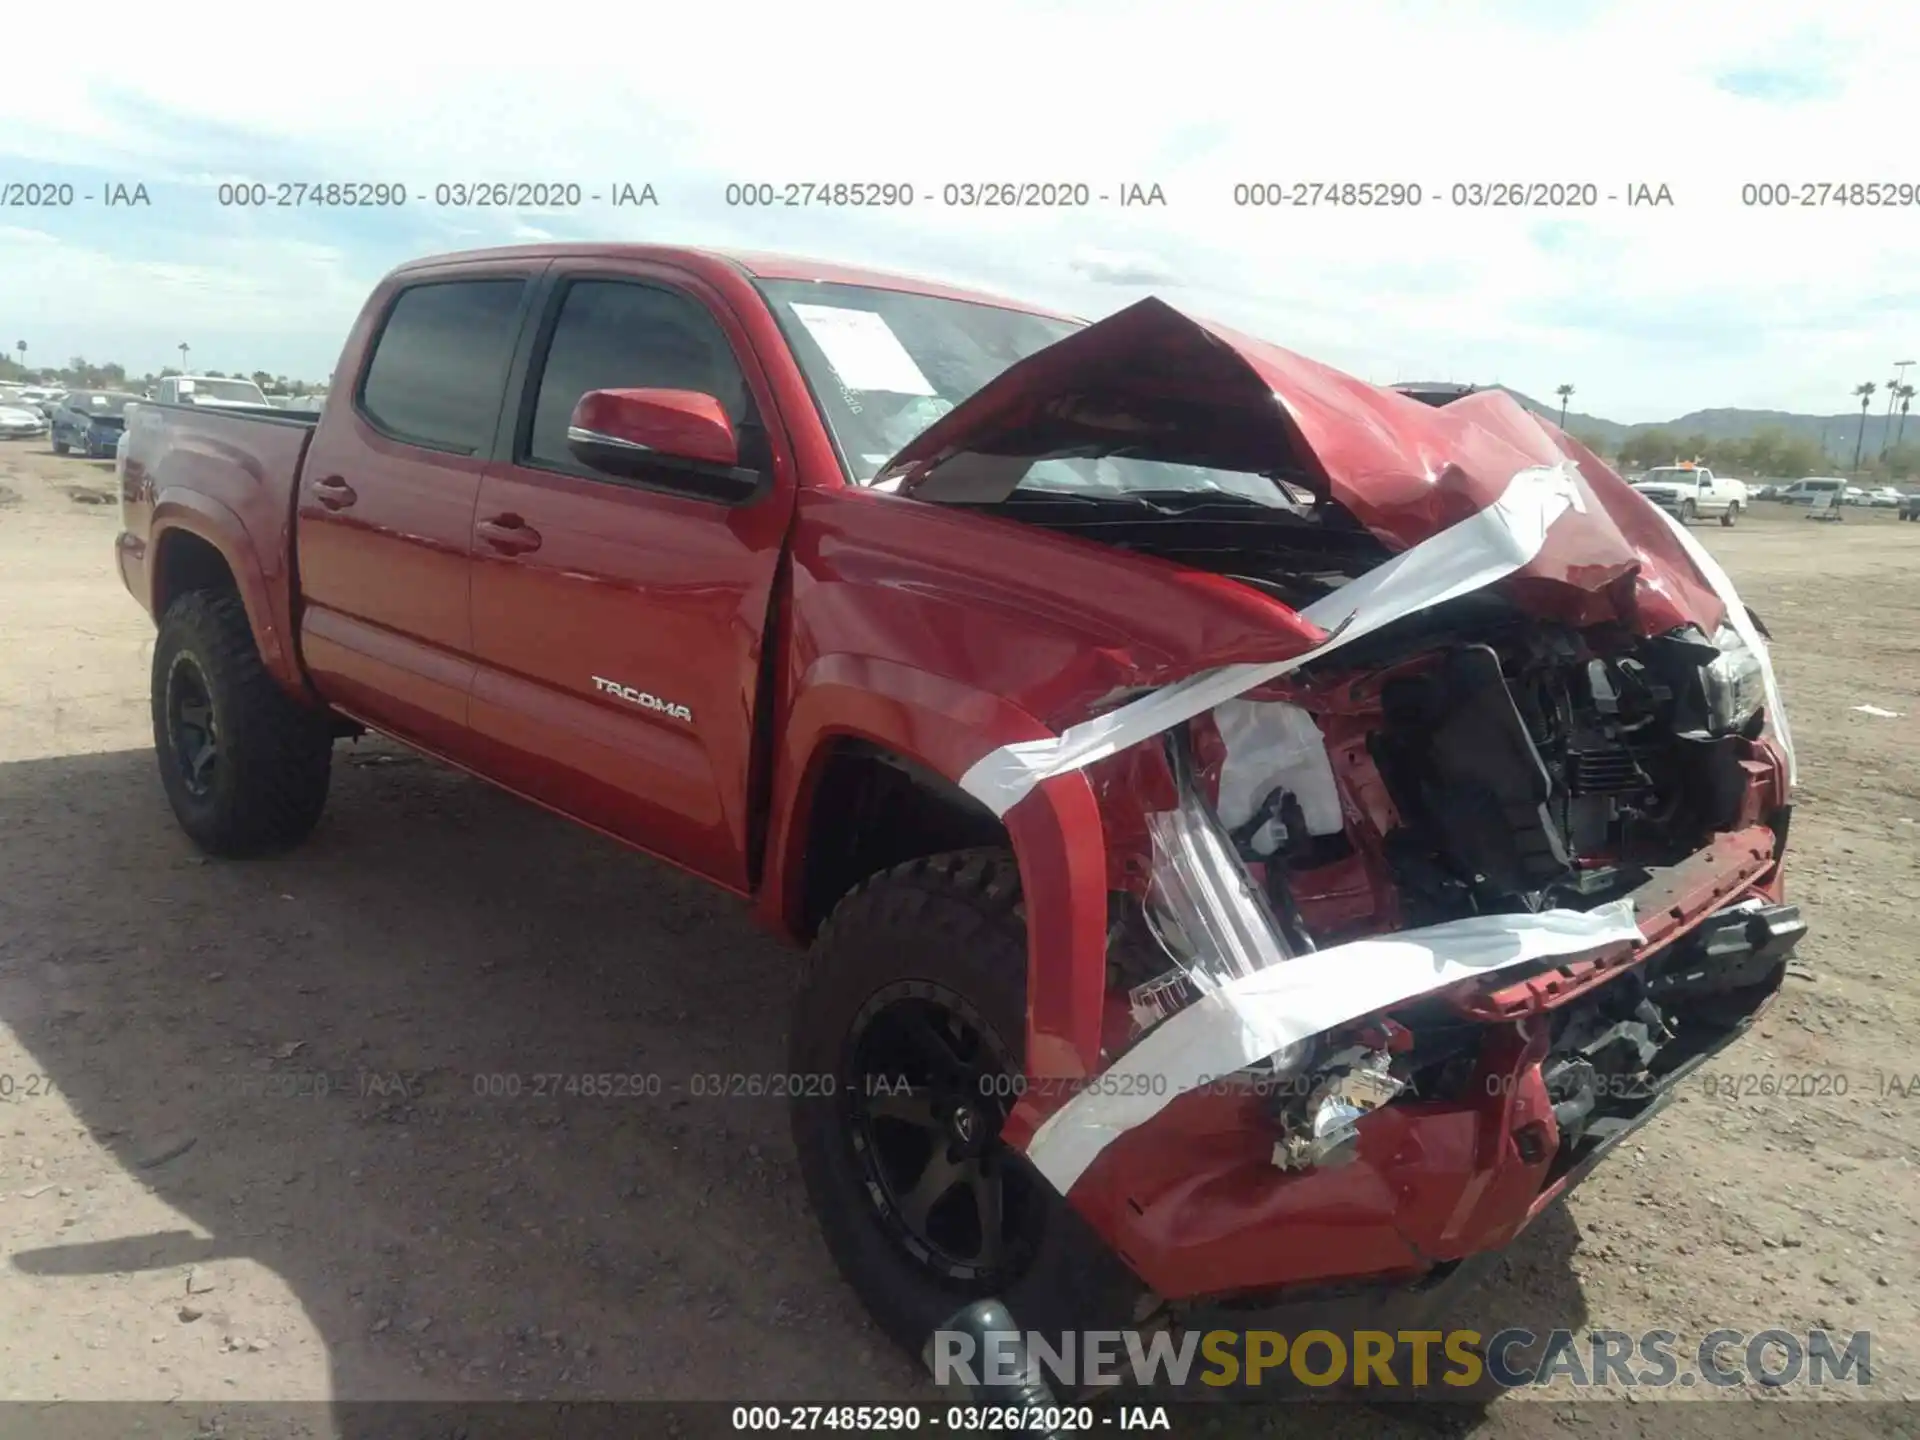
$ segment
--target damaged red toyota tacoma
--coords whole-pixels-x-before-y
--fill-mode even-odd
[[[322,416],[141,405],[126,449],[119,570],[158,625],[150,692],[160,779],[181,827],[211,854],[244,858],[296,843],[320,820],[336,741],[378,731],[736,893],[768,928],[803,948],[790,1033],[793,1140],[827,1247],[878,1321],[909,1347],[970,1300],[996,1296],[1031,1329],[1191,1318],[1210,1308],[1439,1304],[1652,1113],[1772,999],[1804,923],[1781,889],[1794,754],[1764,629],[1710,555],[1577,441],[1498,391],[1388,390],[1147,299],[1094,324],[939,284],[778,257],[624,245],[541,245],[408,263],[379,284],[349,336]]]

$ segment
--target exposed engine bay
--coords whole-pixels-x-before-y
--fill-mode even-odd
[[[1588,909],[1623,900],[1741,819],[1751,754],[1765,722],[1757,662],[1729,629],[1713,639],[1692,627],[1641,641],[1613,626],[1586,631],[1537,621],[1495,595],[1477,594],[1381,629],[1320,672],[1311,667],[1162,738],[1169,774],[1183,797],[1184,834],[1163,815],[1147,817],[1157,852],[1139,921],[1168,972],[1134,975],[1127,1003],[1138,1036],[1227,978],[1349,939],[1498,914]],[[1557,1128],[1557,1170],[1564,1171],[1652,1105],[1689,1061],[1715,1047],[1777,985],[1785,954],[1805,928],[1793,906],[1777,906],[1734,922],[1745,942],[1700,965],[1696,943],[1556,1013],[1541,1071]],[[1275,1134],[1273,1164],[1284,1171],[1336,1165],[1351,1157],[1363,1115],[1400,1099],[1460,1098],[1475,1082],[1485,1027],[1429,1000],[1274,1054],[1237,1077],[1263,1096]],[[1234,936],[1218,928],[1236,885],[1269,923],[1279,955],[1264,954],[1257,924]],[[1390,885],[1358,885],[1355,875],[1384,872]],[[1675,963],[1699,972],[1679,984]],[[1207,858],[1215,867],[1208,905]]]
[[[1487,624],[1489,605],[1481,600],[1478,626],[1422,654],[1348,682],[1379,698],[1378,723],[1366,740],[1399,820],[1380,837],[1409,924],[1426,924],[1467,914],[1558,906],[1580,909],[1637,888],[1653,868],[1675,862],[1735,820],[1746,778],[1740,767],[1762,723],[1757,663],[1728,631],[1717,644],[1695,629],[1640,642],[1546,625],[1509,612]]]

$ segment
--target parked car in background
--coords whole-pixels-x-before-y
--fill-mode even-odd
[[[0,401],[0,438],[11,439],[28,438],[44,433],[48,427],[48,423],[37,407],[18,401]]]
[[[1651,469],[1631,484],[1634,490],[1684,523],[1700,518],[1717,517],[1723,526],[1733,526],[1750,498],[1742,481],[1717,476],[1710,468],[1685,463]]]
[[[1872,508],[1898,508],[1904,498],[1902,492],[1896,487],[1888,485],[1873,488],[1866,492],[1866,504]]]
[[[106,391],[76,391],[69,394],[54,410],[50,420],[50,444],[56,454],[77,453],[87,458],[107,458],[112,456],[125,427],[125,410],[131,404],[137,403],[140,397],[126,392]]]
[[[1868,491],[1858,486],[1847,484],[1843,490],[1841,503],[1854,506],[1865,506],[1868,502]]]
[[[160,403],[204,405],[217,407],[267,410],[274,408],[258,385],[251,381],[235,377],[169,376],[161,380],[154,388],[151,398]]]
[[[1808,477],[1791,483],[1779,491],[1775,498],[1787,504],[1812,505],[1819,499],[1826,498],[1832,503],[1842,503],[1845,492],[1849,487],[1843,479],[1832,477]]]
[[[50,417],[52,410],[65,396],[65,391],[57,387],[31,386],[22,388],[18,397],[19,401],[36,410],[45,418]]]

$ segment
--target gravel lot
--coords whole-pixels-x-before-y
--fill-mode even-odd
[[[117,513],[110,465],[57,458],[37,441],[0,443],[0,1400],[298,1400],[634,1398],[936,1402],[932,1388],[871,1329],[833,1271],[805,1210],[779,1101],[696,1099],[691,1075],[780,1070],[791,956],[753,929],[726,898],[434,764],[370,740],[340,750],[330,811],[308,847],[271,863],[205,863],[174,826],[155,777],[146,712],[150,625],[111,570]],[[1714,1073],[1754,1093],[1720,1097],[1699,1086],[1530,1232],[1461,1319],[1487,1332],[1513,1324],[1647,1330],[1872,1329],[1876,1399],[1920,1397],[1915,1262],[1920,1253],[1920,989],[1912,938],[1920,844],[1920,529],[1877,511],[1824,527],[1764,504],[1737,529],[1700,528],[1773,632],[1802,759],[1789,888],[1813,921],[1779,1004]],[[1723,1405],[1591,1407],[1585,1433],[1733,1433]],[[1387,1416],[1352,1432],[1537,1434],[1537,1407],[1511,1397],[1443,1419]],[[532,1097],[532,1075],[658,1075],[661,1093],[643,1098]],[[1798,1435],[1854,1434],[1868,1406],[1795,1404]],[[1220,1433],[1282,1428],[1280,1419],[1223,1412]],[[1742,1435],[1778,1405],[1743,1405]]]

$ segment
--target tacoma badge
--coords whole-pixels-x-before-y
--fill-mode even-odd
[[[613,694],[633,704],[690,724],[692,720],[691,710],[684,705],[668,702],[654,695],[599,676],[593,676],[593,682],[600,691]]]

